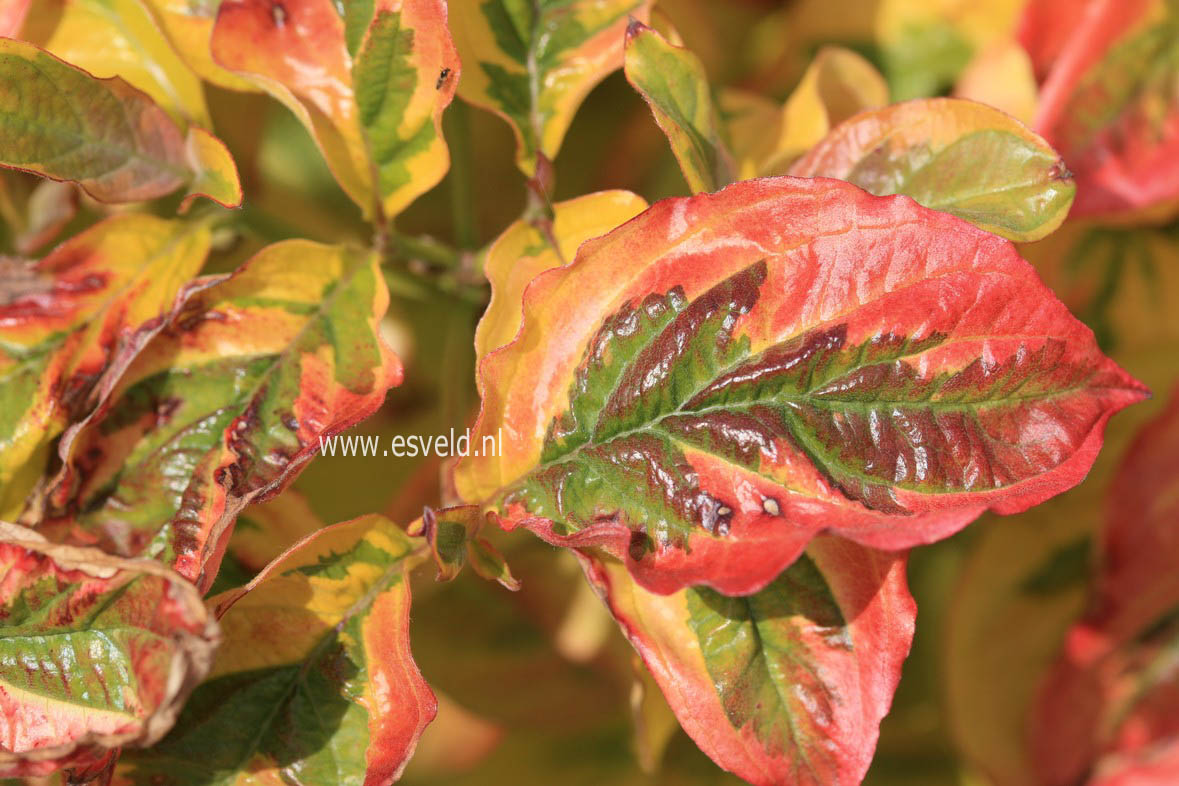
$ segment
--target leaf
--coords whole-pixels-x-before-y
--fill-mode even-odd
[[[1037,81],[1042,83],[1076,31],[1076,22],[1084,17],[1087,8],[1094,5],[1088,0],[1028,0],[1023,9],[1019,24],[1017,37],[1031,60]]]
[[[1026,741],[1027,718],[1041,680],[1057,655],[1067,629],[1083,610],[1091,558],[1091,536],[1099,506],[1085,490],[1091,481],[1003,523],[980,522],[981,537],[972,546],[953,595],[944,633],[945,706],[948,727],[960,757],[987,775],[990,782],[1010,786],[1039,786]]]
[[[1179,392],[1177,388],[1163,414],[1140,430],[1109,489],[1101,548],[1100,569],[1087,614],[1070,630],[1063,652],[1044,682],[1032,725],[1032,748],[1039,775],[1046,786],[1075,783],[1086,772],[1103,769],[1102,759],[1136,755],[1147,748],[1179,745],[1179,727],[1173,711],[1179,696],[1179,664],[1175,656],[1179,643],[1179,585],[1174,568],[1179,555],[1179,497],[1176,493],[1179,462]],[[1169,769],[1172,779],[1179,769]]]
[[[1066,218],[1076,190],[1069,172],[1056,152],[1016,120],[992,108],[959,99],[931,99],[908,102],[856,116],[833,131],[790,169],[793,175],[845,179],[877,195],[904,194],[931,208],[954,214],[986,230],[1017,241],[1037,240],[1053,232]]]
[[[313,135],[341,187],[370,216],[378,203],[386,218],[397,214],[417,197],[437,184],[449,167],[449,156],[441,132],[441,114],[452,100],[461,69],[448,29],[446,4],[440,0],[379,0],[375,3],[348,3],[342,14],[331,0],[291,0],[279,5],[266,0],[224,0],[210,39],[214,60],[262,88],[287,106]]]
[[[231,208],[241,203],[235,167],[224,148],[200,129],[191,128],[187,140],[165,111],[121,78],[99,79],[27,43],[3,38],[0,42],[0,166],[23,170],[54,179],[76,182],[95,199],[106,202],[127,202],[159,198],[188,184],[188,196],[206,196]],[[209,170],[215,172],[216,188],[210,188]]]
[[[222,88],[239,91],[252,91],[258,89],[250,82],[233,74],[213,61],[210,40],[217,12],[222,0],[144,0],[161,30],[183,61],[202,79]]]
[[[150,745],[166,733],[189,692],[209,669],[219,632],[192,586],[153,561],[116,559],[95,550],[44,544],[34,532],[1,524],[0,563],[4,579],[0,594],[4,624],[3,647],[6,654],[0,660],[0,732],[5,742],[0,754],[0,777],[44,776],[64,766],[81,766],[103,759],[111,748],[123,745]]]
[[[13,518],[20,513],[28,493],[45,469],[50,443],[73,421],[88,413],[143,346],[160,330],[182,286],[201,269],[210,246],[210,230],[206,223],[170,221],[145,215],[127,214],[109,218],[62,244],[38,263],[0,263],[0,517]]]
[[[888,103],[888,88],[883,78],[869,62],[854,52],[838,47],[823,47],[809,65],[800,82],[782,108],[780,135],[772,155],[759,166],[759,174],[784,174],[790,162],[816,145],[836,126],[863,111],[883,106]]]
[[[15,37],[19,36],[32,0],[7,0],[0,8],[0,36],[7,37]]]
[[[963,71],[954,88],[953,97],[983,103],[1005,112],[1026,125],[1033,124],[1038,104],[1038,88],[1034,76],[1032,63],[1026,51],[1014,41],[1007,41],[994,46],[976,56]]]
[[[668,43],[660,34],[633,18],[626,29],[625,72],[628,80],[649,105],[661,130],[665,133],[690,189],[696,193],[716,190],[736,180],[732,157],[723,141],[705,70],[699,59],[687,49]]]
[[[66,466],[50,496],[51,518],[42,528],[57,540],[96,544],[113,553],[150,556],[162,560],[205,591],[212,584],[235,517],[248,504],[277,495],[318,451],[320,438],[338,434],[378,410],[388,389],[401,381],[401,365],[380,340],[377,328],[388,300],[374,255],[295,239],[266,247],[231,278],[198,282],[168,329],[155,338],[126,370],[106,404],[62,440],[61,453]]]
[[[651,0],[451,0],[452,23],[456,46],[467,69],[458,91],[466,101],[499,114],[510,124],[517,140],[517,164],[527,176],[535,174],[538,154],[554,160],[576,111],[593,87],[611,72],[623,65],[624,35],[629,17],[648,22]]]
[[[524,293],[524,321],[515,341],[483,360],[483,405],[471,442],[503,432],[501,453],[460,459],[455,480],[463,500],[498,510],[506,527],[525,526],[557,545],[603,546],[627,562],[644,588],[661,593],[700,583],[731,595],[757,591],[794,560],[814,535],[827,531],[879,548],[900,549],[948,536],[988,508],[1007,513],[1021,511],[1079,482],[1096,456],[1107,417],[1144,396],[1144,389],[1098,351],[1091,333],[1073,318],[1006,241],[904,198],[879,198],[838,181],[780,178],[738,183],[715,195],[665,200],[606,236],[583,244],[574,263],[537,276]]]
[[[547,238],[529,222],[521,220],[510,225],[491,246],[484,264],[484,271],[491,285],[491,300],[476,329],[475,344],[480,361],[493,351],[509,343],[519,330],[522,318],[521,300],[528,284],[540,273],[571,261],[583,242],[603,234],[634,217],[647,207],[645,200],[635,194],[620,190],[600,192],[553,204],[552,236],[559,247],[554,249]]]
[[[77,189],[70,184],[49,180],[42,180],[34,187],[29,196],[27,204],[28,222],[14,239],[14,245],[19,254],[31,254],[50,242],[76,217],[78,204]]]
[[[1102,574],[1096,589],[1099,599],[1095,608],[1103,620],[1131,630],[1150,625],[1179,606],[1179,577],[1173,569],[1179,554],[1179,387],[1171,395],[1165,411],[1140,429],[1111,484],[1106,501],[1106,524],[1101,549]]]
[[[437,581],[451,581],[457,577],[465,564],[469,563],[475,573],[486,580],[496,581],[513,592],[520,588],[519,582],[514,579],[506,562],[493,545],[479,535],[487,516],[475,505],[447,507],[436,511],[427,507],[420,519],[408,528],[410,534],[422,536],[426,540],[438,571]]]
[[[1040,108],[1033,127],[1057,149],[1076,175],[1079,191],[1074,216],[1159,218],[1173,216],[1179,208],[1179,9],[1165,0],[1094,0],[1073,18],[1053,19],[1051,23],[1068,25],[1070,38],[1042,87]],[[1024,37],[1035,35],[1034,29],[1024,25]]]
[[[881,0],[875,6],[875,41],[894,100],[904,100],[937,95],[953,84],[959,74],[977,52],[984,51],[991,45],[1010,36],[1026,0],[992,0],[986,3],[974,3],[961,0]],[[825,12],[830,13],[829,7],[820,6]]]
[[[237,207],[242,203],[243,195],[235,163],[223,142],[203,129],[193,126],[188,133],[185,144],[185,156],[193,175],[189,193],[180,204],[179,211],[184,214],[197,196],[205,196],[226,207]]]
[[[913,635],[916,606],[904,583],[904,557],[870,550],[839,539],[816,539],[805,554],[758,594],[730,598],[705,588],[690,588],[671,595],[654,595],[634,583],[620,563],[586,561],[587,573],[663,691],[685,731],[721,767],[758,786],[789,783],[804,786],[860,783],[871,761],[880,721],[888,711]]]
[[[61,14],[46,40],[30,38],[30,42],[38,45],[56,57],[101,79],[120,77],[133,87],[144,92],[155,104],[162,108],[183,128],[192,123],[209,129],[211,123],[200,80],[179,57],[156,25],[152,15],[140,0],[46,0],[42,14]]]
[[[196,689],[169,736],[149,750],[124,753],[114,779],[115,784],[173,785],[242,782],[372,784],[390,783],[400,775],[424,727],[433,719],[438,704],[411,657],[408,636],[410,601],[408,570],[423,557],[421,547],[385,518],[373,514],[324,529],[286,552],[246,587],[212,598],[225,637],[208,680]]]

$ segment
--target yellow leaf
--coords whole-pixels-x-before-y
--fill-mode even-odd
[[[34,42],[66,61],[100,78],[119,76],[147,94],[182,126],[194,124],[209,128],[211,124],[199,78],[178,56],[140,0],[46,0],[36,15],[44,20],[60,13],[60,20],[47,40]]]

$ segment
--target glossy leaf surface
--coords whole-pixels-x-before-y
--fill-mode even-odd
[[[0,524],[0,563],[3,576],[0,588],[5,656],[0,661],[0,777],[47,774],[62,766],[79,766],[102,759],[112,746],[152,744],[167,732],[187,695],[209,669],[219,632],[194,588],[178,576],[149,560],[121,560],[97,551],[45,544],[32,531]]]
[[[876,195],[905,194],[923,205],[958,216],[987,230],[1016,241],[1037,240],[1057,229],[1068,214],[1076,189],[1061,157],[1018,121],[990,107],[958,99],[930,99],[908,102],[856,116],[836,129],[791,168],[792,175],[834,177],[854,183]]]
[[[98,79],[29,44],[13,40],[0,40],[0,166],[24,170],[55,179],[75,181],[93,197],[104,202],[139,201],[164,196],[187,184],[190,196],[203,195],[230,207],[239,204],[241,195],[233,162],[219,141],[197,128],[191,129],[187,140],[168,114],[147,96],[120,78]]]
[[[706,73],[700,60],[687,49],[669,43],[654,30],[637,21],[632,21],[626,31],[625,74],[628,80],[649,105],[659,126],[668,138],[681,170],[692,192],[714,191],[736,179],[732,158],[723,140]]]
[[[44,526],[56,538],[95,544],[115,553],[158,557],[205,590],[212,583],[234,519],[245,505],[277,494],[320,449],[319,438],[336,434],[372,414],[401,377],[401,364],[382,343],[376,330],[388,298],[373,256],[342,247],[287,240],[264,249],[233,276],[221,282],[199,281],[172,323],[145,348],[126,371],[105,406],[64,439],[61,451],[67,466],[50,499],[55,519]]]
[[[277,5],[267,0],[227,0],[221,4],[210,43],[215,61],[269,92],[294,112],[313,135],[340,185],[367,214],[372,214],[378,201],[385,216],[393,216],[442,178],[450,163],[440,128],[441,114],[452,99],[461,68],[448,31],[446,4],[440,0],[380,0],[368,3],[348,3],[339,10],[331,0],[296,0]]]
[[[45,469],[49,444],[73,420],[89,412],[95,398],[104,395],[133,356],[161,328],[182,286],[201,269],[211,241],[208,226],[130,214],[113,217],[72,238],[37,263],[0,262],[0,516],[16,518],[30,488]]]
[[[1068,37],[1043,85],[1035,128],[1060,151],[1069,167],[1076,173],[1079,191],[1075,212],[1078,216],[1124,216],[1142,212],[1174,214],[1179,201],[1179,10],[1170,0],[1093,0],[1066,17],[1033,16],[1023,29],[1025,38],[1051,41],[1055,33],[1037,29],[1043,24],[1068,28]]]
[[[1143,757],[1132,769],[1146,766],[1158,750],[1179,746],[1179,726],[1173,709],[1179,697],[1179,666],[1175,654],[1179,645],[1179,580],[1174,569],[1179,552],[1179,395],[1173,395],[1166,412],[1141,430],[1111,485],[1101,548],[1098,577],[1086,616],[1068,633],[1063,654],[1042,685],[1041,701],[1032,726],[1032,744],[1039,775],[1047,786],[1075,783],[1085,772],[1107,769],[1106,760]],[[1154,777],[1179,777],[1173,758],[1169,766]]]
[[[461,459],[455,479],[463,499],[498,508],[506,526],[526,526],[561,546],[604,546],[627,561],[641,584],[661,593],[699,582],[733,595],[757,591],[794,560],[813,536],[827,530],[872,546],[898,549],[947,536],[987,509],[1018,512],[1077,483],[1094,460],[1108,416],[1145,395],[1142,387],[1099,353],[1090,331],[1073,318],[1006,241],[903,198],[878,198],[837,180],[780,178],[738,183],[715,195],[663,201],[608,235],[583,245],[574,263],[536,277],[524,293],[524,322],[514,341],[483,360],[484,404],[471,441],[503,431],[502,454]]]
[[[535,172],[537,154],[553,160],[576,111],[590,90],[612,71],[623,65],[624,35],[630,16],[646,23],[652,2],[643,0],[451,0],[451,26],[466,69],[459,94],[469,102],[496,112],[509,122],[517,139],[517,163],[528,176]]]
[[[399,776],[424,727],[433,719],[438,704],[413,661],[408,642],[410,595],[407,572],[423,556],[422,546],[381,516],[368,516],[326,528],[286,552],[245,588],[229,591],[209,601],[218,613],[225,638],[208,680],[195,690],[170,735],[150,750],[123,755],[114,783],[159,786],[174,784],[278,783],[389,784]]]
[[[814,540],[807,553],[756,595],[730,598],[704,588],[686,589],[671,595],[655,595],[636,585],[619,562],[587,562],[587,574],[658,682],[685,731],[718,765],[759,786],[786,783],[808,786],[861,782],[871,760],[880,721],[888,711],[913,635],[916,606],[905,585],[903,557],[868,549],[837,539]]]

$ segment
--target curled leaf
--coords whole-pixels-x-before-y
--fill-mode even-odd
[[[211,159],[207,143],[200,142],[200,129],[189,129],[199,141],[187,141],[170,116],[147,96],[118,77],[99,79],[26,42],[4,39],[0,41],[0,166],[24,170],[55,179],[75,182],[100,202],[127,202],[158,198],[187,185],[189,196],[206,196],[232,208],[241,202],[236,170],[223,148]],[[206,170],[216,171],[218,184],[224,181],[231,187],[209,188]]]
[[[881,719],[887,714],[913,636],[916,606],[905,585],[905,557],[870,550],[838,539],[814,540],[806,554],[757,594],[730,598],[704,588],[689,588],[670,595],[655,595],[635,584],[619,562],[586,560],[586,573],[645,662],[686,732],[721,767],[758,786],[859,784],[872,761]]]
[[[427,542],[438,570],[437,577],[439,581],[450,581],[457,577],[465,564],[469,563],[475,573],[486,580],[496,581],[509,590],[519,590],[520,584],[513,577],[506,562],[493,545],[479,534],[488,517],[475,505],[448,507],[437,511],[427,507],[421,519],[409,529],[411,534],[420,534]]]
[[[1145,394],[1144,388],[1099,352],[1090,331],[1075,320],[1006,241],[905,198],[878,198],[843,182],[821,179],[775,178],[735,184],[714,195],[663,201],[608,235],[583,244],[574,263],[539,275],[524,292],[524,321],[513,342],[485,358],[481,368],[485,398],[471,441],[503,432],[502,453],[460,459],[455,482],[465,501],[497,509],[507,527],[526,526],[555,544],[604,548],[627,562],[641,584],[660,593],[699,583],[733,595],[757,591],[794,560],[813,536],[826,530],[875,547],[897,549],[946,537],[987,509],[1017,513],[1083,479],[1099,448],[1106,419]]]
[[[793,176],[834,177],[849,181],[877,195],[903,194],[928,207],[954,214],[986,230],[1016,241],[1038,240],[1054,231],[1066,219],[1076,190],[1071,175],[1058,154],[1041,139],[1016,120],[990,107],[959,99],[930,99],[907,102],[856,116],[837,128],[790,169]]]
[[[382,0],[346,3],[339,11],[331,0],[292,0],[279,4],[264,0],[227,0],[221,3],[210,44],[217,63],[270,93],[295,113],[313,135],[341,187],[370,216],[378,208],[389,218],[437,183],[449,167],[449,154],[441,134],[441,114],[452,100],[460,73],[460,64],[448,31],[446,4],[441,0]]]
[[[226,592],[210,600],[219,617],[225,640],[218,652],[209,678],[195,690],[170,735],[151,749],[123,754],[113,783],[171,786],[231,781],[245,777],[262,782],[285,782],[287,773],[296,772],[300,783],[388,784],[398,779],[424,728],[433,718],[438,704],[411,657],[408,632],[410,604],[408,570],[423,557],[420,545],[382,516],[367,516],[323,529],[287,551],[244,588]]]
[[[145,215],[128,214],[111,217],[69,240],[37,263],[0,262],[0,515],[15,518],[35,480],[45,471],[49,445],[71,422],[90,412],[135,355],[163,326],[181,287],[202,268],[211,241],[207,224],[165,220]]]
[[[633,19],[626,30],[625,71],[627,79],[649,104],[659,126],[667,136],[684,176],[693,192],[714,191],[737,179],[732,158],[723,140],[706,73],[700,60],[687,49],[668,43],[659,33]]]
[[[45,775],[65,766],[80,767],[103,760],[114,747],[153,744],[168,731],[190,691],[207,672],[220,634],[196,590],[187,582],[154,561],[117,559],[94,550],[47,544],[31,531],[3,524],[0,546],[0,602],[4,625],[3,647],[6,652],[0,663],[0,778]]]
[[[377,411],[390,387],[401,382],[401,364],[381,342],[377,328],[388,298],[373,254],[298,240],[279,243],[264,249],[232,277],[195,282],[174,320],[135,358],[104,405],[63,439],[60,451],[66,466],[50,496],[51,519],[41,527],[58,539],[97,544],[114,553],[157,557],[206,590],[213,581],[236,515],[248,504],[278,494],[320,449],[320,438],[337,434]]]
[[[553,160],[580,104],[596,84],[623,63],[624,34],[630,15],[642,22],[648,21],[652,0],[540,0],[528,4],[517,0],[451,0],[451,19],[456,45],[467,69],[458,91],[465,100],[498,113],[511,125],[517,141],[517,164],[528,175],[535,174],[538,154]]]

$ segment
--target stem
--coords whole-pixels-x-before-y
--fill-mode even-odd
[[[393,232],[389,236],[390,243],[386,250],[386,254],[391,254],[404,262],[449,270],[458,269],[461,264],[461,254],[455,249],[427,236],[415,237]]]
[[[473,168],[469,107],[460,99],[452,104],[444,119],[448,126],[446,136],[450,141],[451,160],[450,177],[450,202],[456,245],[461,249],[474,249],[477,243],[477,230],[474,209],[472,172]]]

